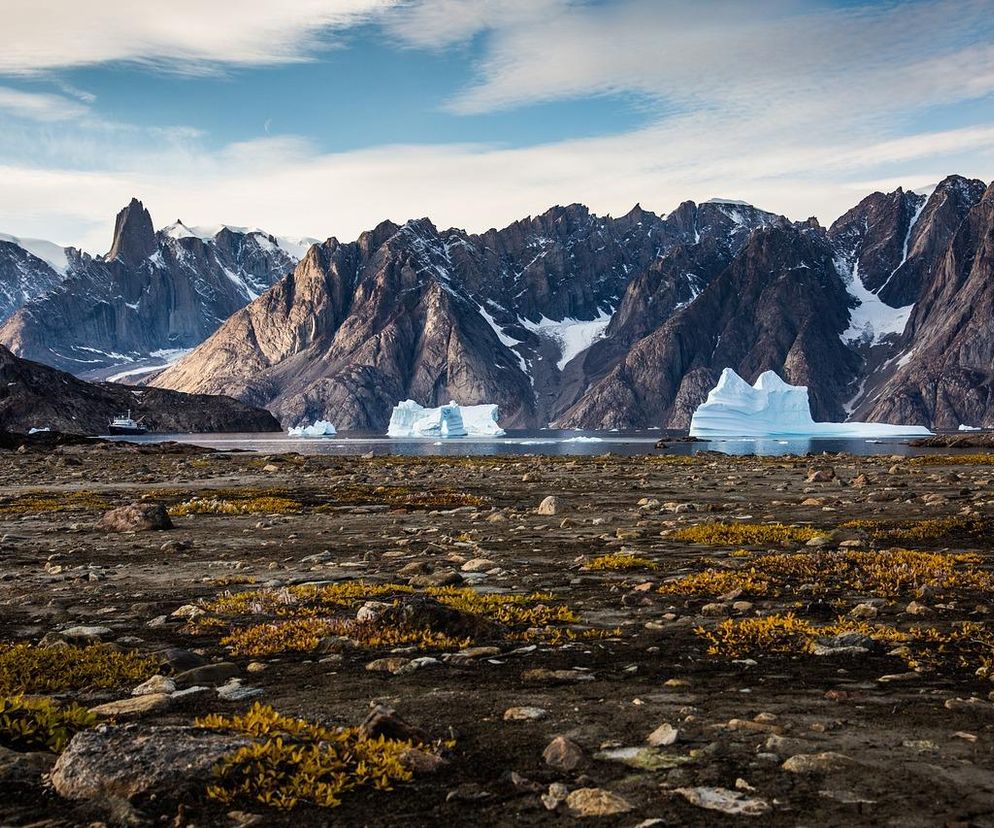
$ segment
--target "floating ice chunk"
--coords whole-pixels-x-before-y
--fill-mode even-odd
[[[498,407],[494,405],[461,406],[454,402],[437,408],[426,408],[410,399],[398,404],[393,410],[387,432],[388,437],[459,437],[471,435],[478,436],[503,436],[505,432],[497,425]]]
[[[336,436],[337,432],[335,426],[330,422],[323,420],[317,420],[314,424],[310,425],[293,427],[288,430],[288,436],[295,437],[315,437]]]
[[[982,430],[981,427],[965,425],[966,424],[962,424],[958,426],[958,431],[965,432],[969,432],[978,431]]]
[[[811,417],[807,386],[790,386],[773,371],[764,372],[751,386],[730,368],[726,368],[704,402],[694,412],[691,422],[690,436],[701,437],[883,437],[929,435],[930,431],[924,427],[873,423],[818,423]]]
[[[33,427],[28,430],[28,435],[32,435],[40,433],[46,433],[51,431],[51,427]]]

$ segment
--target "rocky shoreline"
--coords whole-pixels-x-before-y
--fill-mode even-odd
[[[372,458],[249,454],[82,443],[0,453],[0,823],[6,825],[364,825],[503,824],[711,825],[734,816],[762,815],[764,825],[989,825],[994,797],[990,608],[994,600],[992,455],[897,457],[767,458],[725,456]],[[23,691],[57,712],[2,708]],[[247,771],[264,759],[280,769],[273,783]],[[16,714],[38,729],[13,739],[9,721]]]

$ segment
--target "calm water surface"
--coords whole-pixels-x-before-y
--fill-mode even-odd
[[[907,445],[907,438],[875,439],[785,439],[725,438],[693,443],[671,443],[665,451],[656,449],[655,444],[660,438],[677,439],[679,435],[658,431],[623,432],[538,430],[534,431],[508,431],[506,437],[471,437],[440,439],[406,438],[388,438],[380,434],[342,432],[335,437],[311,438],[288,437],[285,433],[163,434],[118,438],[141,443],[150,443],[171,440],[224,450],[245,450],[267,453],[294,451],[305,454],[359,455],[369,453],[377,455],[429,455],[452,456],[477,455],[597,455],[607,453],[630,455],[666,453],[684,455],[713,451],[734,455],[796,455],[842,452],[861,455],[913,455],[936,453],[936,449],[919,449]],[[956,453],[955,450],[941,449],[941,453]]]

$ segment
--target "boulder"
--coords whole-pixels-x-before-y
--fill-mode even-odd
[[[126,799],[167,794],[172,798],[179,798],[183,790],[200,788],[209,777],[212,766],[223,757],[250,743],[246,737],[183,726],[148,727],[140,724],[106,725],[76,733],[52,770],[51,781],[58,794],[69,799],[88,799],[99,796],[114,796]]]
[[[104,514],[98,523],[97,528],[107,532],[135,532],[172,529],[173,525],[164,506],[158,503],[138,503],[110,510]]]

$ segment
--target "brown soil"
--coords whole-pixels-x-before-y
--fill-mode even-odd
[[[994,519],[991,465],[962,456],[919,462],[889,458],[831,457],[837,480],[807,484],[811,458],[654,457],[360,458],[149,453],[99,446],[63,446],[51,452],[0,454],[0,641],[37,641],[48,632],[86,623],[108,626],[116,639],[137,635],[142,652],[178,646],[241,665],[245,684],[264,690],[258,700],[283,712],[335,725],[360,723],[374,701],[386,704],[436,738],[457,740],[446,767],[388,792],[356,792],[333,812],[305,806],[287,814],[250,801],[224,807],[202,796],[134,803],[138,814],[160,825],[237,825],[230,810],[261,815],[264,825],[566,825],[575,822],[563,806],[550,812],[539,799],[551,783],[610,789],[635,806],[629,813],[592,822],[630,826],[652,818],[664,824],[712,825],[746,820],[695,807],[674,788],[750,786],[771,810],[755,821],[775,825],[994,825],[994,708],[985,705],[992,685],[970,666],[927,671],[907,681],[879,682],[910,668],[886,649],[843,657],[753,653],[740,659],[709,655],[696,626],[793,610],[802,618],[819,611],[799,593],[750,597],[751,609],[734,610],[729,596],[662,596],[655,588],[666,579],[711,567],[742,566],[737,547],[705,546],[673,541],[669,530],[706,521],[792,524],[833,531],[849,520],[874,520],[893,528],[914,520],[961,516],[966,509],[980,520]],[[395,676],[363,669],[387,649],[349,651],[339,665],[312,653],[232,658],[213,633],[190,634],[181,618],[150,627],[148,621],[226,591],[350,579],[407,584],[398,569],[422,561],[437,572],[476,558],[492,559],[497,570],[475,581],[476,588],[552,593],[593,628],[621,628],[617,637],[538,645],[523,653],[521,640],[499,642],[502,654]],[[173,531],[107,535],[95,528],[102,511],[146,498],[172,506],[195,497],[238,499],[277,497],[299,502],[299,512],[280,514],[191,514],[173,518]],[[570,773],[547,767],[541,753],[554,735],[568,735],[591,754],[613,747],[639,746],[664,721],[678,728],[682,738],[665,752],[687,760],[677,768],[649,770],[601,759]],[[71,825],[114,821],[105,804],[65,802],[51,791],[27,787],[0,794],[0,824]],[[930,614],[911,619],[905,611],[909,596],[884,598],[874,623],[948,625],[964,620],[985,623],[993,596],[968,593],[961,599],[918,597]],[[226,702],[200,697],[146,718],[149,724],[189,724],[197,714],[244,711],[252,702]],[[852,761],[838,770],[795,775],[780,766],[790,755],[842,753]],[[979,551],[988,570],[994,532],[962,544],[948,534],[901,544],[910,548]],[[584,561],[620,551],[653,560],[655,570],[586,571]],[[584,671],[594,679],[563,684],[525,682],[523,673],[538,668]],[[63,694],[90,705],[128,696],[130,687]],[[506,708],[526,705],[547,709],[544,721],[503,721]],[[832,536],[830,550],[848,536],[869,550],[890,545],[861,530]],[[534,510],[547,495],[558,495],[567,511],[542,517]],[[868,597],[841,590],[832,595],[841,614]],[[948,709],[947,699],[983,699],[975,710]],[[767,747],[771,727],[791,741]],[[252,660],[267,664],[263,672],[243,671]],[[865,487],[850,484],[861,472],[871,479]]]

